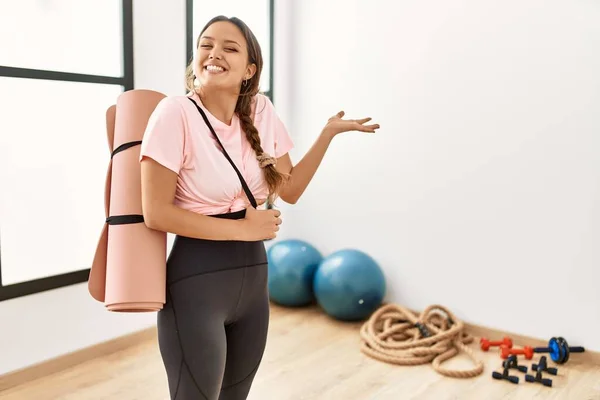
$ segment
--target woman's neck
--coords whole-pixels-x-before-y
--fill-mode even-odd
[[[223,91],[213,92],[201,88],[197,93],[206,109],[216,118],[227,125],[231,125],[232,119],[234,114],[237,101],[237,95],[233,94],[229,94]]]

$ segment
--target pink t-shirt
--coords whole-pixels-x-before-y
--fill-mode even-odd
[[[246,208],[249,204],[237,174],[223,153],[196,107],[186,96],[170,96],[163,99],[157,106],[150,118],[141,144],[140,161],[145,157],[149,157],[178,174],[174,204],[184,209],[207,215],[212,215],[233,212]],[[261,202],[267,198],[268,189],[254,152],[247,141],[238,117],[235,113],[230,126],[215,117],[206,109],[197,95],[192,93],[192,98],[205,112],[219,139],[243,176],[257,201]],[[258,94],[256,98],[253,121],[259,133],[262,147],[265,152],[277,158],[287,153],[293,146],[291,138],[268,97]]]

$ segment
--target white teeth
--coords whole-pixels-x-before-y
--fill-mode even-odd
[[[217,72],[222,72],[225,70],[222,67],[213,65],[209,65],[205,67],[208,71]]]

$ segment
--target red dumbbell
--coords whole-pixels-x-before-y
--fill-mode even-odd
[[[521,349],[509,348],[505,346],[501,346],[500,350],[501,358],[506,359],[511,355],[524,355],[526,359],[530,360],[531,359],[533,358],[534,351],[533,347],[529,346],[525,346]]]
[[[511,339],[508,337],[504,337],[503,340],[499,341],[490,341],[489,339],[485,338],[481,338],[480,341],[481,350],[486,351],[488,351],[490,347],[495,346],[505,346],[508,348],[512,348],[513,344]]]

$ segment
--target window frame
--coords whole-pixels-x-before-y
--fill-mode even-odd
[[[273,94],[274,90],[273,86],[274,82],[274,22],[275,0],[269,0],[269,40],[270,42],[268,52],[269,50],[269,90],[263,93],[273,102],[274,102]],[[189,64],[193,57],[194,47],[194,16],[193,9],[195,0],[186,0],[186,56],[185,65]]]
[[[133,33],[133,0],[121,0],[122,49],[123,75],[119,77],[55,71],[4,66],[0,65],[0,77],[35,79],[85,83],[110,84],[122,86],[124,92],[134,89]],[[7,300],[47,291],[85,282],[89,279],[90,268],[83,269],[67,273],[54,275],[42,278],[20,282],[8,285],[2,284],[1,246],[0,242],[0,302]],[[90,253],[90,264],[93,257]]]

